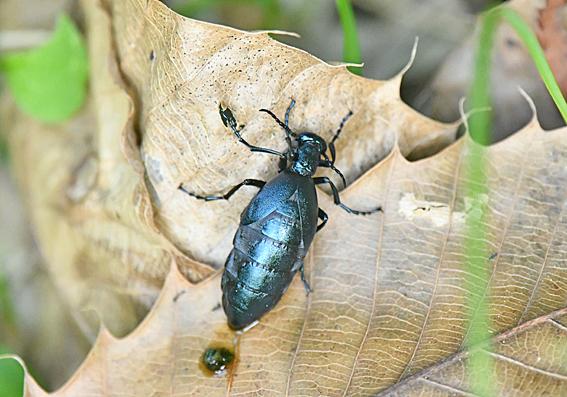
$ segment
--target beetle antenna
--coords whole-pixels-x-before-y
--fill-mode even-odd
[[[288,126],[278,119],[278,117],[269,110],[267,109],[260,109],[261,112],[264,112],[269,114],[285,131],[288,138],[291,136],[295,138],[297,136]]]
[[[292,101],[286,112],[285,117],[285,125],[288,126],[289,116],[289,114],[292,108],[295,104],[295,101],[292,97]]]
[[[345,124],[349,118],[353,115],[352,111],[348,113],[342,121],[336,133],[333,138],[332,137],[331,143],[334,143],[338,138]]]

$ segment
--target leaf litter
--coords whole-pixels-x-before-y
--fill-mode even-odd
[[[61,156],[29,183],[36,193],[46,172],[68,167],[77,171],[57,179],[47,198],[37,199],[36,220],[49,214],[49,219],[64,230],[80,231],[80,245],[70,231],[47,251],[55,277],[63,280],[63,270],[56,267],[60,258],[70,270],[87,261],[93,268],[90,274],[72,272],[87,293],[66,293],[70,304],[77,309],[85,306],[85,296],[100,311],[104,322],[91,353],[76,375],[54,395],[156,394],[227,395],[468,395],[470,374],[467,373],[467,353],[462,350],[468,331],[466,313],[470,311],[462,242],[466,233],[464,219],[479,198],[466,197],[461,160],[473,144],[467,135],[452,144],[457,126],[441,124],[418,115],[399,100],[400,75],[381,83],[350,75],[344,67],[329,66],[303,52],[275,42],[265,33],[248,33],[178,17],[159,2],[109,2],[104,9],[94,0],[85,1],[86,15],[101,19],[91,24],[91,35],[111,27],[123,89],[112,88],[122,107],[110,109],[105,100],[112,85],[103,67],[93,90],[96,127],[87,132],[123,145],[97,146],[98,160],[83,162]],[[492,272],[487,293],[491,300],[492,354],[497,360],[497,391],[520,395],[544,391],[555,395],[567,389],[565,239],[567,231],[564,212],[567,197],[567,139],[565,129],[544,132],[535,119],[513,137],[486,149],[489,223],[486,226],[492,251],[497,253],[487,264]],[[343,191],[341,199],[358,208],[383,206],[384,214],[356,218],[334,206],[327,195],[320,193],[320,205],[330,215],[328,225],[316,237],[304,266],[314,292],[308,295],[297,277],[277,307],[243,335],[235,335],[227,327],[220,301],[220,269],[239,217],[252,191],[228,203],[199,203],[178,191],[181,182],[188,190],[207,195],[225,191],[245,178],[269,179],[277,171],[273,157],[249,153],[220,122],[217,103],[231,107],[248,141],[279,150],[284,142],[277,127],[269,124],[258,108],[268,108],[281,116],[292,97],[298,102],[290,118],[291,129],[329,135],[348,111],[354,112],[338,142],[338,165],[351,185]],[[235,349],[236,357],[225,377],[209,377],[198,366],[204,350],[214,344]],[[161,280],[168,275],[151,312],[132,333],[119,340],[106,329],[125,313],[135,317],[137,304],[150,305]],[[53,198],[61,194],[61,186],[83,186],[83,192],[66,211],[54,212]],[[108,223],[123,233],[120,244],[96,229],[88,214],[104,214]],[[117,294],[109,300],[93,299],[93,273]],[[47,395],[26,375],[26,395]],[[111,258],[120,271],[100,267],[101,258]],[[27,147],[30,174],[39,152]],[[116,308],[117,296],[128,296],[132,304]],[[49,138],[53,148],[63,145],[61,134]],[[48,240],[47,225],[38,233],[43,246]],[[412,153],[418,158],[438,154],[410,163],[405,157]],[[96,55],[108,61],[108,45]],[[122,118],[104,119],[118,109]],[[416,141],[424,156],[416,155]]]

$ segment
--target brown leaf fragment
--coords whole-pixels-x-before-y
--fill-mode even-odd
[[[48,395],[59,396],[75,396],[82,395],[101,396],[130,394],[136,396],[161,394],[168,395],[218,395],[226,390],[227,378],[203,375],[200,363],[201,356],[210,343],[231,341],[232,332],[227,326],[223,312],[217,308],[220,303],[219,275],[195,287],[188,283],[173,264],[172,270],[165,282],[163,292],[158,299],[152,312],[136,330],[123,339],[117,339],[103,326],[97,340],[85,362],[70,381],[55,393],[47,394],[41,390],[30,376],[26,375],[26,387],[24,396]]]

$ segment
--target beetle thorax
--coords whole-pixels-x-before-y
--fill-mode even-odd
[[[326,152],[327,146],[324,140],[318,135],[311,133],[305,133],[298,136],[296,140],[297,146],[293,155],[292,162],[288,169],[300,175],[312,177],[315,173],[320,163],[321,155]]]
[[[319,164],[320,152],[318,147],[314,145],[305,145],[297,150],[297,158],[293,160],[292,164],[290,165],[289,169],[294,172],[301,175],[310,177],[314,175],[316,171]]]

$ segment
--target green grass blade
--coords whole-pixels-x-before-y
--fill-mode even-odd
[[[511,25],[520,36],[533,59],[536,66],[549,92],[556,104],[565,122],[567,123],[567,104],[554,77],[550,67],[546,59],[542,49],[536,36],[532,29],[518,13],[511,9],[506,7],[501,7],[493,11],[498,16]]]
[[[483,14],[481,18],[480,36],[473,81],[468,97],[470,101],[468,108],[491,108],[490,89],[491,53],[494,33],[498,24],[502,21],[506,21],[516,30],[531,55],[538,70],[565,122],[567,123],[567,103],[561,92],[536,36],[530,27],[516,11],[504,6],[500,6],[492,9]],[[492,139],[491,135],[492,115],[492,110],[477,113],[471,116],[469,122],[471,136],[475,141],[485,145],[491,144]]]
[[[15,320],[15,316],[14,311],[7,284],[4,278],[2,273],[2,269],[0,267],[0,320],[4,326],[15,329],[16,325]]]
[[[336,0],[337,7],[343,31],[344,41],[343,58],[343,62],[361,64],[362,60],[360,47],[356,25],[356,22],[353,9],[349,0]],[[358,75],[362,75],[361,67],[347,67],[351,72]]]
[[[9,153],[8,146],[6,142],[0,134],[0,163],[7,164],[8,164],[9,160]]]
[[[467,107],[471,109],[488,109],[476,113],[470,116],[468,122],[469,128],[469,132],[474,141],[484,145],[489,145],[492,141],[491,129],[493,116],[493,112],[491,108],[490,84],[491,66],[491,57],[493,42],[493,36],[497,23],[497,18],[494,13],[488,12],[482,15],[480,19],[480,31],[479,40],[475,62],[475,66],[472,84],[468,96],[469,104]]]
[[[471,138],[480,145],[471,145],[465,161],[467,183],[466,194],[473,204],[468,210],[466,246],[468,295],[471,303],[469,315],[469,330],[467,345],[469,349],[478,348],[469,356],[469,369],[471,376],[472,393],[481,396],[495,396],[494,361],[487,352],[490,346],[486,343],[490,338],[490,316],[487,295],[489,272],[487,265],[489,254],[486,240],[487,232],[486,225],[490,223],[486,216],[487,207],[484,198],[488,198],[485,150],[481,145],[489,145],[492,141],[491,131],[492,125],[492,111],[482,111],[470,116],[468,124]],[[476,109],[491,108],[490,88],[491,56],[496,28],[501,21],[506,21],[516,30],[532,56],[546,86],[567,124],[567,106],[536,37],[527,23],[512,9],[502,6],[486,11],[481,17],[479,44],[476,57],[473,81],[469,94],[469,108]]]
[[[488,290],[488,281],[490,277],[488,266],[490,254],[488,250],[487,241],[488,232],[487,225],[491,223],[487,216],[489,192],[486,182],[487,173],[485,147],[471,142],[465,157],[465,177],[467,181],[465,197],[466,213],[467,213],[466,226],[467,233],[465,239],[467,299],[470,303],[468,314],[468,338],[466,342],[467,348],[473,350],[468,359],[468,370],[471,377],[471,392],[478,396],[495,396],[494,389],[495,362],[488,353],[490,346],[486,343],[492,336],[489,331],[490,326]],[[477,348],[484,345],[483,349]],[[488,138],[484,135],[483,140]]]
[[[486,244],[488,218],[486,220],[488,191],[486,184],[486,170],[485,146],[492,142],[492,125],[493,113],[491,109],[490,89],[491,51],[493,44],[493,37],[498,21],[495,13],[487,12],[480,17],[480,32],[472,84],[468,97],[470,109],[490,109],[481,111],[469,116],[468,123],[469,135],[478,144],[470,143],[464,164],[464,176],[467,183],[465,187],[465,201],[469,201],[467,209],[466,236],[464,241],[466,260],[466,273],[467,297],[470,304],[467,316],[468,320],[468,333],[466,343],[466,348],[472,350],[486,344],[490,336],[489,302],[486,297],[489,275],[487,267],[489,255]],[[468,372],[471,377],[471,391],[475,396],[494,396],[494,374],[495,364],[491,356],[480,350],[476,350],[468,357]],[[490,349],[487,344],[485,350]]]

